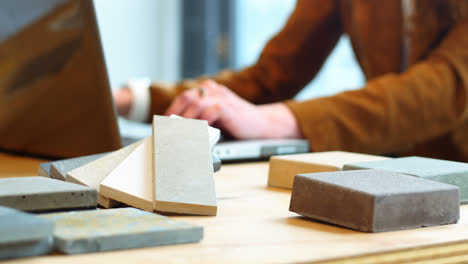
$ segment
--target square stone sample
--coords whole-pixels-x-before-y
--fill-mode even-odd
[[[375,170],[358,170],[356,171],[346,171],[304,174],[297,175],[294,182],[290,205],[290,210],[304,216],[330,223],[366,232],[379,232],[449,224],[456,223],[459,218],[459,199],[458,188],[454,186],[394,172]]]
[[[25,177],[21,178],[10,178],[0,179],[0,205],[26,211],[43,211],[64,209],[85,208],[92,208],[97,206],[97,191],[88,187],[80,185],[42,177]]]
[[[53,222],[31,214],[0,206],[0,259],[4,259],[24,257],[40,255],[48,253],[52,248]]]
[[[66,181],[67,173],[77,168],[81,167],[102,157],[110,153],[101,153],[97,154],[79,157],[61,160],[51,162],[50,170],[50,174],[51,178]]]
[[[270,158],[269,167],[269,172],[268,185],[274,187],[286,188],[290,189],[292,188],[295,175],[305,173],[325,172],[342,170],[344,164],[350,163],[390,159],[387,157],[341,151],[329,151],[327,152],[320,152],[301,154],[274,156]]]
[[[84,211],[79,211],[66,213],[44,214],[40,216],[56,223],[54,232],[55,248],[59,251],[68,254],[77,254],[91,252],[95,252],[145,247],[174,244],[197,242],[201,240],[203,236],[203,228],[186,223],[178,220],[133,208],[122,208],[118,209],[111,209]]]
[[[406,157],[387,160],[357,163],[347,164],[344,166],[344,170],[369,169],[375,169],[392,171],[423,178],[449,184],[457,186],[460,192],[460,200],[461,204],[468,204],[468,163],[466,163],[413,156],[415,157]]]

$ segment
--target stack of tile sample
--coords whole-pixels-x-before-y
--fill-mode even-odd
[[[217,215],[217,210],[212,153],[212,147],[219,138],[219,130],[215,135],[205,121],[155,116],[152,136],[116,151],[112,152],[45,163],[40,165],[38,172],[41,177],[33,177],[0,179],[0,205],[37,213],[42,213],[41,218],[5,208],[9,218],[2,216],[0,244],[0,257],[5,258],[44,254],[50,251],[53,245],[57,251],[68,254],[194,242],[200,241],[203,236],[203,228],[152,213],[156,211],[172,213],[198,215]],[[61,212],[57,213],[51,211],[95,208],[98,204],[105,208],[115,207],[120,202],[146,211],[130,208],[102,210]],[[27,223],[22,221],[27,215],[30,226],[26,228]],[[52,238],[52,227],[55,223],[56,227]]]
[[[459,218],[459,204],[468,202],[468,164],[464,163],[417,157],[410,157],[390,159],[360,154],[341,152],[326,152],[309,154],[279,157],[270,161],[270,181],[288,183],[293,177],[294,181],[290,205],[290,210],[307,217],[366,232],[379,232],[439,225],[456,223]],[[290,172],[299,172],[296,176],[291,177]],[[282,187],[289,187],[283,183]]]
[[[38,172],[45,177],[49,176],[58,179],[90,187],[98,191],[97,203],[104,208],[110,208],[122,203],[147,211],[155,211],[184,214],[207,215],[217,215],[217,210],[214,177],[213,173],[220,169],[220,161],[212,155],[212,149],[219,139],[219,130],[209,127],[206,121],[160,116],[155,116],[153,126],[153,136],[113,152],[69,159],[41,164]]]

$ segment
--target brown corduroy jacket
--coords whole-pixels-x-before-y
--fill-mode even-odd
[[[356,56],[368,81],[362,89],[302,102],[285,101],[298,120],[304,136],[309,140],[312,151],[341,150],[373,154],[394,153],[401,155],[417,155],[468,162],[468,0],[390,0],[386,1],[364,0],[298,0],[295,10],[282,31],[268,42],[255,65],[238,72],[225,71],[212,78],[228,87],[247,100],[260,104],[290,99],[314,77],[342,34],[348,33]],[[194,81],[184,81],[170,88],[155,84],[151,88],[152,101],[151,106],[152,114],[162,114],[175,95],[194,85]]]

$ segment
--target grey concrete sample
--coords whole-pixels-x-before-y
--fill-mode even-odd
[[[9,208],[0,206],[0,259],[16,258],[40,255],[48,253],[52,248],[52,238],[54,226],[52,221],[34,215]]]
[[[454,186],[394,172],[375,170],[359,170],[355,171],[343,171],[307,174],[300,174],[295,177],[290,204],[290,210],[304,216],[342,226],[367,232],[380,232],[456,223],[459,218],[459,199],[458,188]]]
[[[347,164],[343,168],[344,170],[367,169],[375,169],[392,171],[423,178],[449,184],[457,186],[460,192],[460,202],[464,204],[468,203],[468,163],[457,162],[444,160],[420,157],[405,157],[403,158],[399,158],[386,160],[367,162]]]
[[[53,248],[53,240],[52,236],[45,239],[33,241],[28,241],[14,244],[10,244],[4,245],[0,244],[0,259],[6,259],[26,257],[42,255],[49,253]]]
[[[52,162],[44,162],[46,163],[41,163],[38,168],[38,175],[43,177],[50,178],[50,167]]]
[[[203,238],[203,227],[196,226],[177,220],[132,208],[123,208],[119,209],[114,209],[83,211],[79,211],[66,213],[46,214],[40,216],[53,221],[56,227],[54,233],[55,248],[59,251],[68,254],[74,254],[122,249],[145,247],[164,245],[197,242]]]
[[[50,237],[53,231],[53,222],[42,218],[35,215],[23,212],[10,208],[0,206],[0,249],[7,244],[15,244],[24,242],[44,240]]]
[[[213,153],[212,156],[213,167],[213,171],[216,172],[220,170],[221,168],[221,161],[216,154]]]
[[[153,117],[154,161],[154,187],[153,192],[154,206],[153,208],[157,211],[186,214],[207,215],[217,215],[217,206],[212,159],[208,136],[207,121],[188,119],[179,119],[156,115]]]
[[[10,178],[0,179],[0,205],[9,207],[25,211],[41,211],[65,209],[80,208],[91,208],[97,206],[97,190],[85,186],[43,177],[24,177],[22,178]]]
[[[79,157],[61,160],[55,161],[51,163],[50,170],[50,174],[51,178],[52,178],[65,181],[67,173],[77,168],[81,167],[102,157],[110,153],[99,153],[101,154],[97,154]]]

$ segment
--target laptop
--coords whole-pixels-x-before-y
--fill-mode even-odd
[[[73,157],[116,150],[122,146],[118,128],[97,25],[93,1],[39,0],[17,0],[13,1],[0,1],[0,86],[0,150],[32,154],[49,157]]]
[[[0,84],[0,150],[57,158],[73,157],[112,151],[151,134],[151,126],[131,123],[118,119],[124,136],[120,135],[99,33],[96,18],[94,3],[90,0],[75,1],[59,0],[16,0],[14,1],[0,1]],[[257,140],[251,141],[220,142],[213,151],[224,161],[233,161],[265,159],[272,155],[307,152],[309,150],[307,140]]]
[[[260,140],[249,140],[231,141],[221,142],[217,144],[214,150],[215,155],[224,162],[236,162],[254,160],[267,160],[270,156],[277,155],[282,155],[300,153],[305,153],[309,152],[309,145],[307,140],[299,139],[264,139]]]

